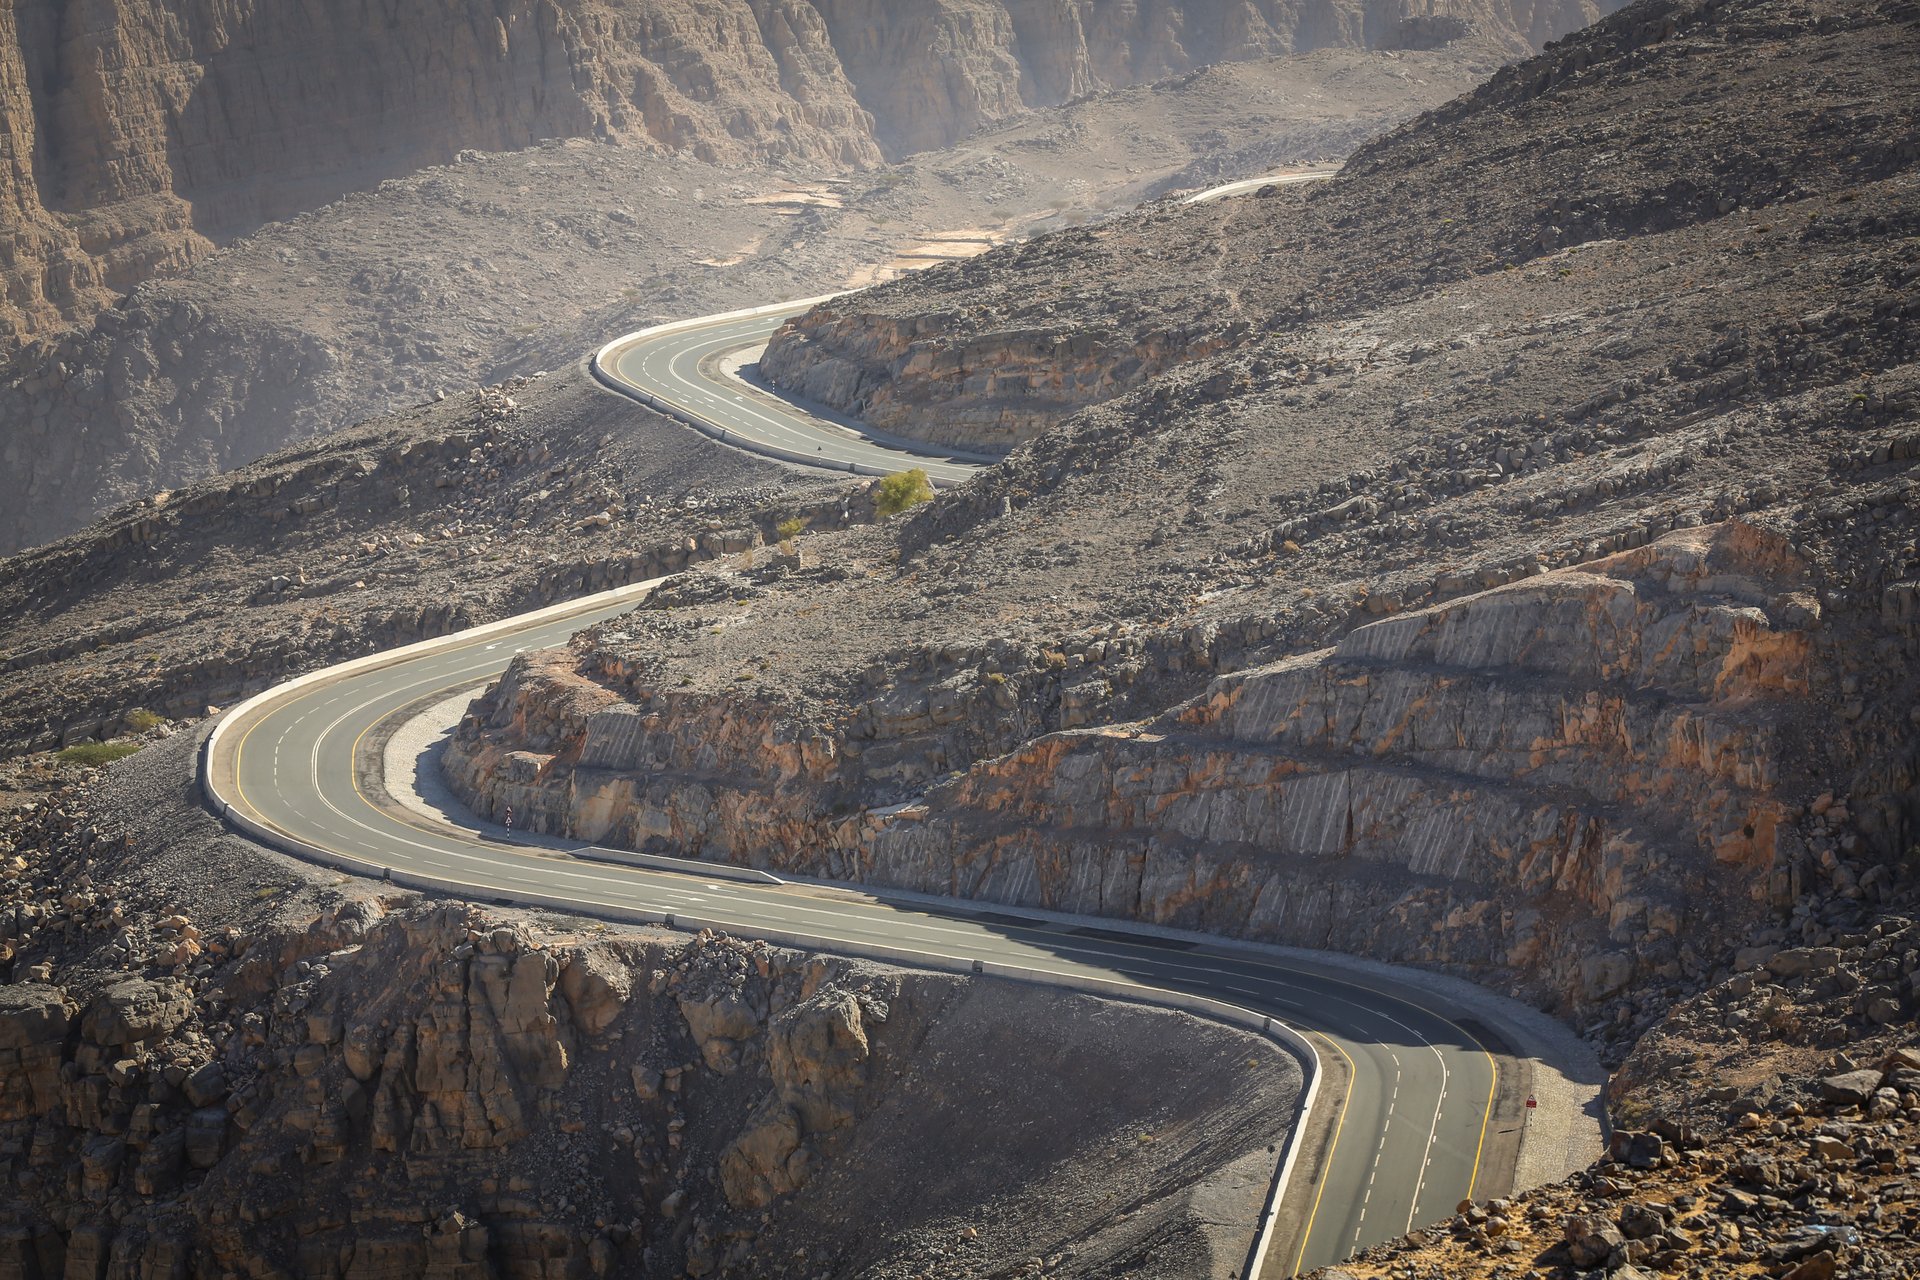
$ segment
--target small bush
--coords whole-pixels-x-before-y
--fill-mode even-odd
[[[164,717],[144,708],[136,708],[126,713],[124,719],[126,724],[136,732],[146,732],[164,723]]]
[[[138,751],[141,744],[130,742],[117,742],[109,743],[89,742],[74,745],[63,749],[57,753],[57,759],[63,763],[90,766],[101,766],[126,757]]]
[[[792,556],[796,551],[795,540],[799,534],[805,530],[808,523],[806,519],[796,516],[780,521],[776,526],[781,554]]]
[[[914,468],[907,471],[887,476],[879,480],[871,490],[877,514],[883,518],[895,515],[932,499],[935,495],[930,479],[924,469]]]

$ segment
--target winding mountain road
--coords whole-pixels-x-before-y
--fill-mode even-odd
[[[792,935],[824,946],[886,947],[908,962],[915,956],[979,959],[1047,974],[1091,976],[1146,987],[1194,993],[1267,1014],[1318,1034],[1323,1058],[1330,1049],[1352,1085],[1323,1099],[1338,1130],[1302,1201],[1265,1271],[1270,1277],[1329,1262],[1451,1212],[1460,1198],[1504,1190],[1509,1171],[1490,1167],[1489,1153],[1512,1117],[1495,1117],[1496,1060],[1468,1029],[1470,1014],[1438,1007],[1429,994],[1321,963],[1132,928],[1123,921],[1086,922],[962,901],[934,904],[820,884],[740,881],[740,870],[688,862],[683,870],[658,870],[597,860],[614,855],[575,845],[519,844],[513,832],[425,821],[380,794],[407,786],[405,779],[381,779],[380,727],[437,699],[496,677],[519,651],[562,644],[575,630],[632,609],[632,589],[618,602],[537,617],[306,677],[236,709],[208,743],[205,783],[218,808],[245,830],[291,851],[353,871],[428,884],[478,900],[669,916],[681,927],[710,926],[748,936]]]
[[[232,711],[207,741],[203,783],[213,806],[246,833],[299,855],[347,870],[473,898],[727,931],[902,960],[1014,967],[1034,976],[1097,981],[1139,995],[1198,994],[1309,1032],[1329,1084],[1292,1140],[1301,1157],[1269,1248],[1260,1247],[1249,1269],[1269,1277],[1328,1263],[1450,1213],[1459,1199],[1505,1192],[1513,1175],[1527,1065],[1497,1050],[1482,1014],[1448,1004],[1427,985],[1325,959],[1137,926],[808,882],[792,883],[743,869],[631,856],[552,840],[536,841],[470,820],[433,821],[391,800],[410,783],[385,776],[380,744],[392,727],[430,704],[499,676],[517,652],[560,644],[581,627],[629,611],[652,584],[642,584],[291,680]],[[751,388],[725,371],[722,358],[752,345],[807,302],[654,329],[613,342],[595,358],[596,376],[711,433],[743,432],[760,451],[873,475],[917,465],[947,483],[964,480],[979,464],[877,438]]]
[[[739,373],[784,322],[826,299],[820,298],[652,327],[614,340],[596,354],[591,368],[602,383],[723,442],[788,462],[877,476],[920,467],[937,487],[962,483],[994,459],[889,436],[831,414],[828,410],[775,395]]]
[[[743,373],[783,323],[838,294],[651,327],[613,340],[594,354],[590,369],[603,384],[734,447],[795,463],[876,476],[920,467],[937,487],[961,483],[995,458],[941,447],[881,432],[817,406],[777,395]],[[1266,188],[1327,179],[1334,169],[1282,173],[1224,184],[1183,198],[1182,204],[1204,204]]]

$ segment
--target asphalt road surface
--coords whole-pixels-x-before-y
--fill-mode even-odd
[[[1350,1063],[1351,1089],[1322,1092],[1326,1121],[1337,1126],[1329,1158],[1320,1167],[1299,1216],[1310,1220],[1270,1254],[1269,1276],[1340,1260],[1353,1250],[1449,1215],[1458,1201],[1504,1177],[1485,1161],[1496,1060],[1459,1025],[1464,1015],[1435,1005],[1432,996],[1339,970],[1140,934],[1132,937],[1123,921],[1095,930],[958,900],[939,909],[814,884],[764,885],[721,880],[691,861],[686,872],[646,870],[591,861],[559,849],[520,846],[504,831],[466,833],[375,802],[368,773],[380,769],[379,753],[366,746],[377,725],[432,694],[457,690],[498,674],[520,650],[558,645],[583,625],[630,610],[629,601],[299,688],[258,705],[225,730],[209,771],[217,791],[258,824],[332,853],[447,881],[475,899],[508,901],[522,894],[562,898],[586,911],[609,906],[682,913],[750,937],[758,928],[802,932],[823,940],[882,945],[941,956],[995,960],[1052,973],[1081,973],[1209,995],[1324,1034],[1321,1055]]]
[[[741,355],[763,348],[780,325],[813,304],[797,303],[789,307],[665,326],[623,339],[599,353],[596,370],[608,384],[736,446],[801,463],[877,476],[921,467],[935,484],[949,485],[963,482],[992,460],[890,436],[832,416],[819,407],[781,398],[731,372]]]

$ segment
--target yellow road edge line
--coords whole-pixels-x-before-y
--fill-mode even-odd
[[[1497,1061],[1484,1045],[1475,1038],[1475,1043],[1488,1060],[1492,1074],[1477,1145],[1466,1198],[1472,1201],[1477,1185],[1477,1178],[1482,1159],[1486,1134],[1489,1126],[1499,1079],[1499,1069]]]
[[[233,757],[234,786],[241,802],[248,811],[257,815],[259,811],[247,795],[243,784],[241,764],[244,750],[252,734],[269,718],[265,715],[260,715],[248,728],[234,748]]]
[[[1348,1085],[1343,1097],[1334,1135],[1326,1155],[1314,1201],[1302,1233],[1301,1242],[1293,1269],[1297,1275],[1303,1262],[1320,1205],[1328,1182],[1357,1079],[1357,1067],[1353,1060],[1337,1042],[1323,1032],[1318,1035],[1338,1053],[1347,1064],[1349,1071]]]

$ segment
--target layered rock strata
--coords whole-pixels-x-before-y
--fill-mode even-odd
[[[925,732],[991,709],[1005,679],[943,690],[906,687],[889,732],[885,693],[836,724],[808,726],[774,704],[623,685],[584,655],[560,651],[524,657],[464,722],[446,758],[454,784],[484,812],[506,804],[569,836],[986,900],[1098,914],[1515,975],[1552,1002],[1599,1002],[1644,973],[1703,965],[1719,932],[1741,929],[1793,895],[1807,849],[1795,820],[1809,779],[1790,745],[1814,712],[1809,695],[1820,653],[1821,613],[1807,563],[1776,535],[1739,522],[1674,533],[1639,549],[1359,627],[1334,647],[1215,677],[1201,695],[1149,722],[1047,733],[931,786],[916,802],[849,815],[898,782],[903,759],[940,773]]]

